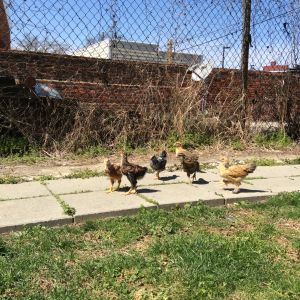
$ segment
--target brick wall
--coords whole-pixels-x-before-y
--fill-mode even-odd
[[[248,97],[250,106],[250,110],[254,119],[262,121],[278,121],[279,112],[283,105],[287,105],[286,109],[296,110],[300,113],[300,73],[273,73],[261,71],[249,71],[248,82]],[[207,90],[205,98],[207,108],[214,107],[223,107],[225,110],[227,105],[231,105],[232,101],[241,97],[241,88],[242,76],[240,70],[222,69],[214,69],[205,81]],[[281,103],[287,100],[287,103]]]
[[[190,74],[186,74],[187,66],[171,66],[154,63],[111,61],[92,58],[85,58],[48,54],[27,53],[15,51],[0,51],[0,75],[9,74],[23,80],[28,76],[34,76],[38,81],[46,83],[58,89],[63,97],[83,101],[100,103],[106,106],[117,105],[122,107],[134,105],[148,101],[163,100],[167,101],[172,89],[176,86],[187,87],[191,81]],[[274,107],[274,102],[283,91],[290,97],[300,101],[300,74],[282,73],[271,73],[259,71],[249,71],[249,100],[268,107]],[[241,93],[241,72],[237,70],[223,69],[214,69],[206,80],[206,100],[208,107],[212,105],[216,106],[230,99],[237,99]],[[285,79],[284,90],[280,87]],[[199,99],[204,97],[199,95]]]
[[[135,104],[140,101],[147,95],[155,94],[159,93],[163,99],[167,99],[171,89],[178,85],[187,86],[190,79],[190,75],[186,73],[186,66],[171,66],[154,63],[141,63],[103,60],[92,58],[86,58],[67,56],[48,54],[27,53],[14,51],[0,51],[0,75],[9,74],[14,76],[22,81],[28,76],[33,76],[40,82],[44,82],[58,89],[63,97],[77,99],[81,101],[103,103],[103,105],[108,105],[115,104],[123,106]]]
[[[273,73],[261,71],[249,71],[248,82],[248,96],[250,100],[270,97],[274,99],[282,89],[285,80],[285,86],[293,97],[300,97],[300,73]],[[206,84],[208,87],[208,102],[213,102],[218,101],[223,102],[227,98],[238,98],[241,94],[241,86],[242,78],[240,70],[228,69],[214,69],[206,80]]]

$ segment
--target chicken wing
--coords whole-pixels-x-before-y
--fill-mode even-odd
[[[226,187],[228,184],[232,184],[236,186],[236,187],[233,192],[234,193],[239,193],[240,191],[240,186],[242,181],[249,173],[253,173],[254,172],[256,168],[256,164],[254,163],[239,165],[232,165],[230,166],[228,157],[224,157],[220,159],[220,163],[219,167],[220,175],[223,179],[223,183],[224,183]]]

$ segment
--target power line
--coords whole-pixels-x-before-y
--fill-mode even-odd
[[[241,31],[242,31],[242,28],[241,28],[239,29],[238,29],[222,36],[217,37],[208,41],[206,41],[202,43],[194,45],[193,46],[181,49],[181,51],[184,51],[192,49],[196,47],[198,47],[209,43],[225,37],[232,35]],[[261,24],[269,21],[276,18],[281,17],[287,14],[289,14],[298,10],[300,10],[300,7],[299,7],[292,10],[286,12],[269,18],[256,23],[253,23],[252,26],[260,25]]]

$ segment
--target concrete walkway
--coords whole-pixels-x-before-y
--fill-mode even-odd
[[[258,201],[281,192],[300,191],[300,165],[289,165],[287,166],[258,167],[256,171],[248,177],[242,186],[240,194],[232,194],[232,190],[223,190],[220,181],[217,169],[207,170],[206,174],[197,174],[201,177],[195,184],[189,184],[186,175],[182,171],[170,172],[163,172],[161,181],[156,180],[153,174],[146,174],[143,180],[139,181],[138,190],[139,194],[135,195],[125,196],[124,192],[128,189],[129,185],[127,178],[123,177],[120,191],[109,194],[105,191],[109,185],[109,180],[105,177],[95,177],[87,179],[62,179],[43,182],[28,182],[17,184],[0,184],[0,232],[4,232],[21,229],[25,225],[41,224],[50,226],[75,223],[92,218],[130,214],[134,213],[142,206],[148,208],[160,207],[167,208],[201,201],[213,206],[222,205],[238,201]],[[74,216],[68,216],[63,212],[66,207],[75,208],[76,212]]]

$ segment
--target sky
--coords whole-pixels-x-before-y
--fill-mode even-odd
[[[103,31],[106,36],[112,36],[115,32],[119,38],[126,40],[157,44],[161,50],[166,50],[166,46],[169,39],[173,39],[175,51],[203,55],[206,62],[210,59],[216,67],[221,66],[223,47],[230,47],[225,49],[224,61],[225,67],[231,67],[236,68],[240,66],[240,60],[242,29],[242,0],[121,0],[38,0],[5,0],[11,28],[12,48],[19,48],[23,41],[30,36],[57,42],[64,45],[71,53],[86,46],[87,39],[99,37]],[[249,64],[256,69],[260,69],[274,59],[280,64],[289,64],[296,61],[300,64],[299,46],[300,42],[300,0],[252,0],[252,9],[251,32],[252,39]],[[291,46],[297,43],[297,47]]]

